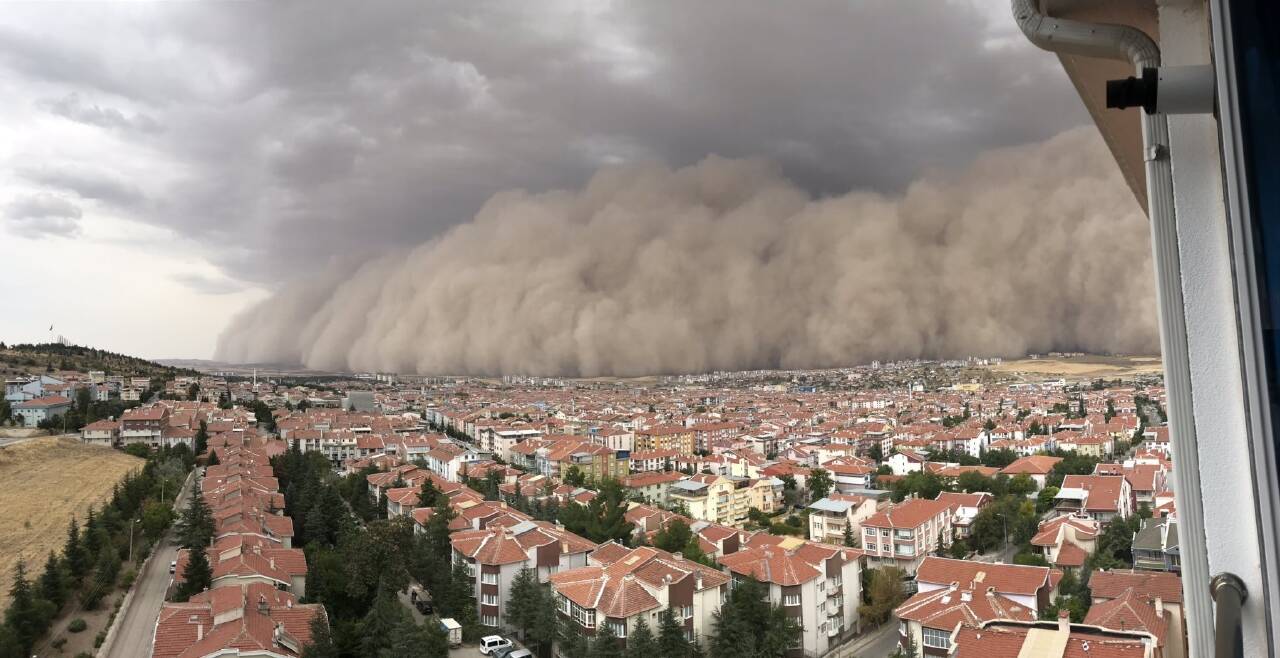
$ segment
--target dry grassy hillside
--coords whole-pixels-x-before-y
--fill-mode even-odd
[[[14,568],[19,559],[24,559],[37,577],[50,549],[60,550],[65,540],[68,521],[73,515],[82,521],[90,505],[97,507],[110,498],[113,486],[131,470],[140,467],[144,461],[110,448],[85,445],[73,439],[51,438],[35,439],[0,448],[0,610],[6,606]]]

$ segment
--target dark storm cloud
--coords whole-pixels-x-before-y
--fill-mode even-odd
[[[128,135],[173,173],[134,218],[175,229],[203,244],[208,256],[241,279],[269,283],[311,273],[334,261],[420,242],[469,219],[495,191],[516,187],[536,190],[579,186],[604,164],[655,160],[677,168],[713,155],[768,158],[803,189],[822,196],[862,188],[895,194],[924,169],[958,165],[986,148],[1041,140],[1087,119],[1055,60],[1017,39],[996,40],[983,12],[966,3],[914,0],[778,3],[721,1],[624,3],[416,2],[336,3],[319,12],[313,2],[146,6],[125,12],[117,6],[92,6],[78,22],[54,7],[0,22],[0,66],[40,89],[60,114]],[[139,121],[165,130],[120,132]]]
[[[78,206],[63,197],[46,193],[38,193],[19,196],[10,201],[5,208],[4,215],[11,229],[22,235],[35,238],[50,236],[59,237],[69,237],[77,235],[80,229],[79,221],[83,213]]]
[[[86,102],[74,92],[58,99],[47,99],[38,103],[39,107],[51,113],[70,120],[100,127],[124,131],[138,131],[146,133],[159,132],[162,128],[156,119],[141,113],[127,115],[118,109]]]
[[[173,280],[198,293],[210,295],[221,295],[239,292],[245,289],[245,284],[231,279],[214,277],[198,273],[179,273],[171,276]]]
[[[79,165],[40,165],[40,166],[16,169],[16,174],[23,179],[36,184],[73,192],[82,198],[101,201],[123,209],[139,209],[146,201],[145,194],[135,185],[112,172],[89,168]]]

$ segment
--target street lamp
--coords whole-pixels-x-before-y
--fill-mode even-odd
[[[130,533],[129,556],[129,562],[132,563],[133,561],[134,529],[135,523],[141,521],[141,519],[130,519]]]

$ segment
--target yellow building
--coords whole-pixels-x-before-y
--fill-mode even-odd
[[[661,450],[675,450],[681,455],[694,455],[696,444],[696,436],[693,430],[680,426],[656,426],[651,428],[636,431],[633,446],[633,452],[643,452]]]

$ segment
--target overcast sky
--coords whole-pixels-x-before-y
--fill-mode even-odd
[[[500,189],[578,187],[601,165],[645,159],[683,167],[711,154],[772,158],[791,179],[818,195],[863,188],[894,193],[928,168],[960,165],[988,148],[1043,139],[1089,120],[1054,57],[1028,46],[1012,25],[1006,0],[845,0],[841,2],[648,1],[644,2],[411,2],[182,3],[5,4],[0,20],[0,259],[6,270],[0,281],[0,341],[47,340],[49,326],[72,341],[154,358],[207,357],[230,316],[280,286],[331,264],[421,242],[471,217],[485,199]]]

